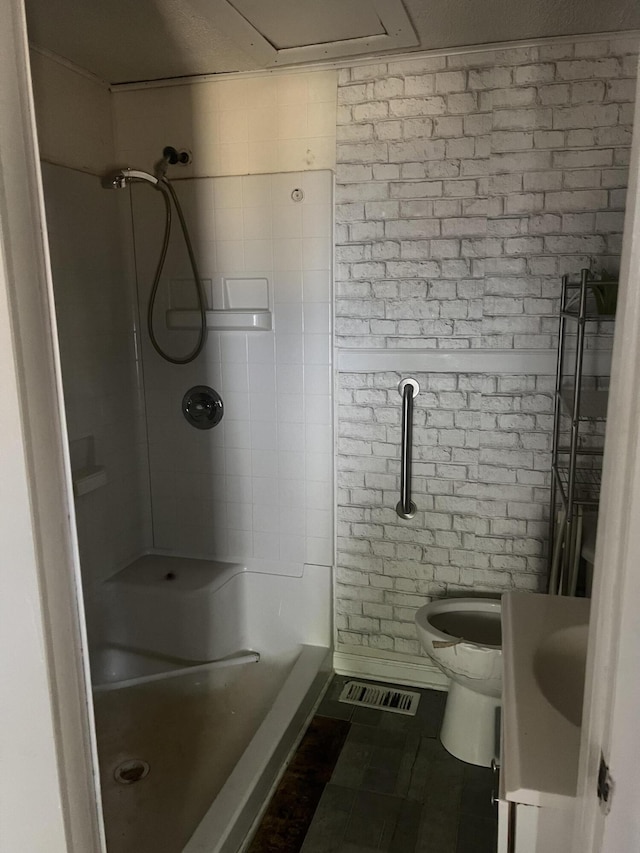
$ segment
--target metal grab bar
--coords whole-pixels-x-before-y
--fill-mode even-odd
[[[413,400],[419,392],[419,384],[414,378],[402,379],[397,388],[402,395],[402,439],[401,462],[401,496],[396,508],[397,515],[404,519],[412,519],[416,513],[416,505],[411,499],[411,478],[412,444]]]

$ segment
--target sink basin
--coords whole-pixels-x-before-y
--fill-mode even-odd
[[[502,698],[503,772],[506,799],[528,805],[573,809],[576,795],[589,614],[589,601],[584,599],[514,592],[502,596],[503,654],[503,694]]]
[[[588,624],[570,626],[555,631],[542,642],[534,653],[533,667],[536,680],[544,697],[571,723],[576,726],[581,727],[588,632]]]

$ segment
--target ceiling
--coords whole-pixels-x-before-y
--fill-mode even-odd
[[[640,29],[640,4],[635,0],[440,0],[134,0],[26,0],[31,44],[53,52],[113,84],[183,76],[253,70],[323,58],[337,59],[380,52],[437,49],[552,36]],[[408,22],[400,38],[394,41],[388,22],[395,14]],[[301,42],[321,42],[310,52]]]

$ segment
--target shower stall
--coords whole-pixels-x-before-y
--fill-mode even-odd
[[[331,336],[333,174],[327,171],[175,179],[175,170],[153,174],[153,163],[118,163],[118,171],[73,166],[48,155],[46,91],[38,105],[43,154],[42,168],[92,676],[103,813],[108,853],[236,851],[247,835],[330,674],[333,538],[333,456]],[[172,205],[181,227],[168,229]]]

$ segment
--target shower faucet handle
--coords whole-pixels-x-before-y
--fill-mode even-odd
[[[209,429],[217,425],[223,417],[224,410],[223,401],[214,389],[207,386],[195,386],[184,394],[182,402],[182,412],[189,424],[199,429]]]

